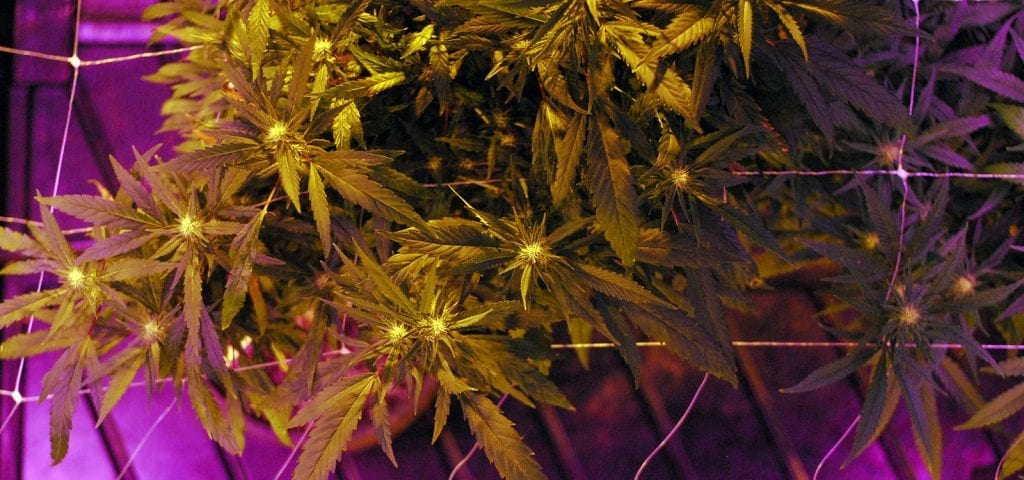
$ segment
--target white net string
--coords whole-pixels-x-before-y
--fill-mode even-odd
[[[4,49],[17,51],[11,53],[52,60],[59,59],[71,65],[73,71],[71,83],[69,89],[68,99],[56,169],[52,183],[52,196],[56,196],[59,190],[68,141],[75,98],[77,91],[81,62],[78,56],[79,44],[78,28],[81,22],[81,0],[77,0],[75,7],[75,16],[73,32],[72,51],[70,57],[58,57],[37,52],[27,52],[14,49]],[[5,430],[17,413],[25,398],[21,394],[21,385],[24,375],[27,358],[20,358],[11,397],[14,403],[13,408],[0,426],[0,434]],[[40,292],[43,286],[45,274],[41,272],[38,279],[35,291]],[[36,318],[32,315],[27,322],[26,332],[32,332]],[[55,207],[50,207],[50,212],[53,213]]]
[[[904,133],[900,140],[894,169],[840,169],[763,171],[743,170],[731,171],[731,175],[768,177],[789,176],[845,176],[858,177],[891,176],[898,179],[902,188],[899,215],[899,241],[897,255],[886,298],[890,297],[901,267],[907,218],[907,201],[910,189],[909,178],[962,178],[978,180],[996,180],[1024,182],[1024,173],[931,172],[905,170],[903,158],[907,137]],[[0,53],[69,64],[73,69],[68,91],[68,98],[56,169],[52,183],[51,197],[59,194],[81,68],[112,64],[186,53],[203,47],[185,47],[98,59],[82,60],[79,56],[79,32],[81,28],[82,0],[75,0],[71,56],[63,56],[0,45]],[[844,348],[871,347],[877,345],[854,342],[828,341],[733,341],[732,346],[739,348]],[[0,433],[5,431],[23,403],[50,399],[37,396],[27,396],[22,393],[26,359],[22,358],[19,362],[12,390],[0,390],[0,396],[12,399],[14,406],[0,425]],[[176,399],[157,418],[135,448],[117,478],[123,476],[155,429],[166,417],[175,404]],[[550,345],[554,350],[603,349],[616,348],[612,342],[591,342],[587,343],[559,343]],[[920,37],[915,36],[914,60],[907,115],[914,114]],[[462,180],[450,182],[423,185],[427,187],[456,186],[500,182],[505,180]],[[274,478],[281,478],[309,431],[308,427],[305,432]],[[980,347],[987,350],[1024,350],[1024,345],[1004,344],[984,344]],[[281,362],[268,362],[260,364],[234,367],[233,371],[241,371],[277,367]],[[674,429],[663,440],[662,445],[673,435],[686,417],[701,392],[698,388],[689,406]],[[849,429],[821,461],[818,470],[850,433]],[[962,349],[963,345],[952,343],[937,343],[930,346],[942,349]],[[920,27],[919,2],[911,0],[915,14],[915,26]],[[22,219],[0,216],[0,223],[28,223]],[[637,342],[637,347],[664,347],[662,342]],[[31,332],[36,321],[33,316],[27,323],[26,331]],[[44,276],[40,274],[35,291],[42,290]],[[324,357],[345,354],[342,350],[324,353]],[[146,382],[133,382],[128,387],[133,389],[144,386]],[[83,233],[89,229],[75,229],[64,233]],[[82,389],[79,394],[85,395],[91,393],[91,389]],[[916,348],[918,345],[897,345],[904,348]],[[657,454],[660,445],[650,455]],[[166,382],[172,379],[162,379],[157,382]]]
[[[79,34],[82,23],[82,0],[74,0],[74,18],[72,28],[72,47],[70,56],[62,56],[4,46],[0,46],[0,53],[7,53],[19,56],[66,63],[72,67],[72,76],[68,91],[68,97],[55,172],[52,181],[51,197],[59,194],[63,175],[75,103],[77,97],[81,68],[152,58],[189,52],[198,47],[190,47],[120,56],[94,60],[82,60],[79,56],[80,39]],[[5,431],[19,412],[25,402],[38,401],[38,397],[24,396],[22,392],[27,358],[21,358],[18,363],[12,390],[0,390],[0,396],[10,398],[14,404],[11,410],[0,425],[0,435]],[[119,480],[128,472],[136,457],[157,427],[167,416],[176,402],[176,399],[157,418],[139,442],[117,476]],[[40,273],[35,289],[38,293],[43,288],[45,273]],[[26,333],[33,332],[36,318],[31,316],[26,325]],[[12,219],[4,217],[0,221],[10,223]],[[50,206],[49,212],[54,213],[54,207]]]

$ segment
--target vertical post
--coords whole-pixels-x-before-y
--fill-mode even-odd
[[[12,123],[11,92],[14,60],[12,55],[0,53],[0,126],[0,165],[0,212],[7,213],[8,180],[11,137],[9,127]],[[21,422],[15,422],[0,434],[0,480],[17,480],[21,477],[19,455],[21,448]],[[13,46],[16,0],[0,2],[0,45]],[[0,389],[9,390],[13,385],[17,367],[8,363],[0,364]],[[15,404],[10,398],[0,398],[0,423],[10,415]],[[4,332],[0,331],[0,342],[4,337]],[[0,291],[3,291],[1,282]]]

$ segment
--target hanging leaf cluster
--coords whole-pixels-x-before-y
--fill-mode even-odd
[[[735,385],[738,381],[726,309],[747,307],[743,290],[765,284],[762,278],[824,257],[845,268],[834,280],[833,311],[852,310],[827,329],[861,344],[846,357],[813,373],[790,391],[821,387],[868,366],[869,381],[854,456],[878,437],[902,400],[931,473],[941,474],[941,427],[936,405],[943,394],[962,400],[972,428],[996,423],[1022,404],[1016,387],[984,407],[976,386],[978,363],[1013,375],[1016,359],[996,359],[982,348],[978,336],[994,332],[1007,342],[1024,337],[1019,251],[1020,187],[1009,182],[972,182],[924,176],[760,176],[758,170],[854,170],[1018,174],[1024,126],[1021,14],[1000,3],[941,2],[924,12],[854,0],[825,1],[725,0],[692,4],[658,0],[447,1],[433,2],[278,0],[223,2],[177,0],[151,5],[145,17],[162,22],[154,37],[171,37],[194,50],[147,78],[170,86],[163,130],[180,133],[181,143],[136,154],[130,167],[111,159],[119,185],[98,194],[39,197],[41,219],[22,231],[0,228],[0,248],[18,256],[0,274],[48,274],[48,287],[0,303],[0,328],[34,319],[49,327],[12,336],[0,344],[0,359],[61,352],[43,385],[50,396],[53,461],[64,457],[79,390],[101,397],[102,420],[141,372],[151,390],[167,377],[188,398],[211,437],[234,454],[244,449],[244,415],[263,416],[286,444],[290,431],[312,423],[294,478],[328,478],[360,422],[369,422],[393,464],[388,392],[401,385],[418,398],[435,382],[434,441],[445,427],[454,401],[502,478],[545,478],[540,466],[494,398],[507,394],[521,403],[573,407],[547,376],[554,341],[610,340],[639,379],[639,341],[657,340],[687,363]],[[88,241],[72,245],[57,220],[86,224]],[[1016,440],[1002,474],[1020,470],[1024,441]],[[958,344],[956,353],[935,344]]]

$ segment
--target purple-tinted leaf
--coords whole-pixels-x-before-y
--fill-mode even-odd
[[[39,199],[40,204],[52,206],[63,212],[82,220],[89,222],[95,225],[101,225],[112,228],[137,228],[140,224],[144,225],[154,223],[153,218],[136,210],[100,196],[86,195],[66,195]]]
[[[859,279],[866,282],[885,274],[888,268],[875,257],[866,255],[863,251],[840,244],[807,240],[803,240],[802,243],[823,257],[840,262],[845,268]],[[892,248],[890,245],[884,248]]]
[[[1010,30],[1010,34],[1013,42],[1014,47],[1020,60],[1024,62],[1024,38],[1014,30]]]
[[[969,216],[968,219],[972,221],[977,220],[998,206],[1005,197],[1007,193],[1007,189],[1000,189],[992,192],[989,197],[977,211]]]
[[[974,167],[967,159],[945,144],[939,143],[935,143],[922,146],[917,149],[920,153],[939,161],[948,166],[962,170],[973,171]]]
[[[957,49],[947,54],[943,59],[943,64],[962,66],[966,68],[975,68],[974,65],[979,64],[984,65],[989,59],[986,55],[986,46],[983,44],[964,47]]]
[[[724,203],[716,205],[707,205],[709,209],[721,216],[730,225],[752,241],[774,253],[784,260],[789,258],[775,238],[763,223],[761,218],[750,211],[734,207],[728,204]]]
[[[81,386],[84,368],[84,360],[88,350],[92,348],[92,340],[87,337],[77,345],[65,351],[44,377],[41,397],[52,395],[50,409],[50,430],[51,458],[54,465],[60,462],[67,453],[73,414],[80,400],[79,390]]]
[[[991,120],[988,115],[979,115],[979,116],[956,118],[939,123],[933,126],[919,135],[913,142],[914,145],[924,145],[940,139],[968,137],[973,132],[991,125]]]
[[[110,159],[111,166],[120,185],[120,192],[123,192],[135,205],[143,210],[152,214],[156,214],[156,207],[148,190],[129,172],[124,168],[116,158],[110,155]],[[133,149],[133,152],[136,156],[137,161],[141,161],[144,157]]]
[[[866,73],[864,68],[854,63],[845,52],[817,37],[807,36],[807,43],[811,61],[810,71],[817,81],[834,95],[844,100],[857,109],[874,118],[887,124],[906,129],[909,125],[909,117],[901,101],[889,90],[880,85],[877,80]]]
[[[686,271],[687,284],[685,294],[693,308],[693,317],[707,330],[713,333],[722,348],[731,348],[731,334],[725,318],[725,313],[719,293],[719,289],[715,279],[709,269],[695,269]]]
[[[1019,314],[1024,313],[1024,294],[1016,298],[1011,305],[1008,306],[996,319],[997,321],[1014,316]],[[1024,249],[1020,250],[1024,252]]]
[[[732,350],[721,347],[709,331],[683,312],[675,309],[645,308],[628,308],[624,310],[631,323],[636,326],[652,339],[665,343],[666,347],[676,355],[695,366],[735,385],[737,384],[736,368]]]
[[[209,313],[208,309],[203,308],[201,312],[200,325],[200,335],[202,339],[203,349],[207,366],[217,378],[222,379],[226,378],[228,371],[227,366],[224,361],[225,357],[224,351],[218,331]]]
[[[957,2],[958,10],[956,13],[956,18],[962,25],[969,26],[987,26],[998,21],[1013,12],[1018,11],[1018,7],[1008,2]]]
[[[1014,22],[1010,21],[1008,22],[1004,22],[999,29],[991,38],[985,46],[985,58],[1002,58],[1011,27]]]
[[[952,64],[946,64],[940,67],[941,71],[959,75],[987,89],[1004,97],[1020,102],[1024,102],[1024,81],[1013,75],[1003,71],[992,65],[982,65],[972,66]]]
[[[745,263],[751,261],[748,256],[735,254],[732,249],[709,248],[698,246],[697,241],[685,235],[671,235],[661,229],[642,229],[640,236],[640,241],[637,252],[637,259],[642,262],[650,264],[672,268],[677,266],[695,268],[712,267],[727,263]],[[708,242],[717,246],[717,243]]]
[[[148,233],[144,231],[136,230],[130,230],[124,233],[107,238],[98,240],[86,249],[78,258],[78,262],[83,262],[103,259],[112,257],[126,253],[137,249],[144,245],[160,234],[156,233]]]
[[[835,128],[829,103],[818,84],[809,73],[799,52],[794,48],[780,48],[791,46],[784,43],[778,50],[778,59],[781,67],[796,95],[807,111],[812,121],[821,131],[827,143],[831,145],[834,140]]]

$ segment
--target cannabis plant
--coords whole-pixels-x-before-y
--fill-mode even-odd
[[[137,152],[129,167],[111,159],[119,185],[94,194],[39,197],[42,221],[19,231],[0,228],[0,248],[21,255],[2,274],[49,274],[53,286],[0,303],[0,327],[33,318],[50,327],[10,337],[0,347],[4,359],[60,351],[42,389],[51,397],[52,458],[62,460],[80,389],[100,397],[102,421],[141,372],[151,390],[168,378],[189,399],[210,436],[232,453],[244,449],[243,415],[261,416],[287,444],[290,430],[312,423],[294,478],[327,478],[365,414],[393,463],[388,391],[404,385],[416,397],[435,382],[434,439],[443,431],[454,401],[502,478],[544,478],[538,464],[494,399],[505,394],[531,407],[538,402],[573,408],[547,376],[554,339],[612,341],[635,375],[642,368],[637,341],[654,339],[694,367],[737,384],[727,308],[747,308],[743,292],[773,273],[825,257],[846,269],[833,278],[827,331],[861,345],[790,389],[798,392],[836,381],[867,365],[869,379],[854,455],[877,438],[903,399],[921,451],[936,478],[942,461],[937,396],[962,398],[973,428],[997,422],[1024,404],[1020,386],[984,406],[976,387],[978,363],[1005,374],[1024,373],[1018,358],[996,359],[981,346],[980,338],[1018,343],[1024,335],[1019,236],[1020,189],[1009,183],[950,180],[950,175],[1023,173],[1010,132],[1024,136],[1022,13],[1003,3],[875,4],[858,0],[558,1],[178,0],[153,4],[145,16],[162,22],[154,38],[172,37],[192,50],[148,78],[170,86],[164,129],[180,134],[180,144]],[[55,210],[86,224],[91,243],[76,251],[60,228]],[[1009,475],[1024,466],[1024,440],[1016,440],[1002,474]],[[836,175],[759,174],[834,170]]]

